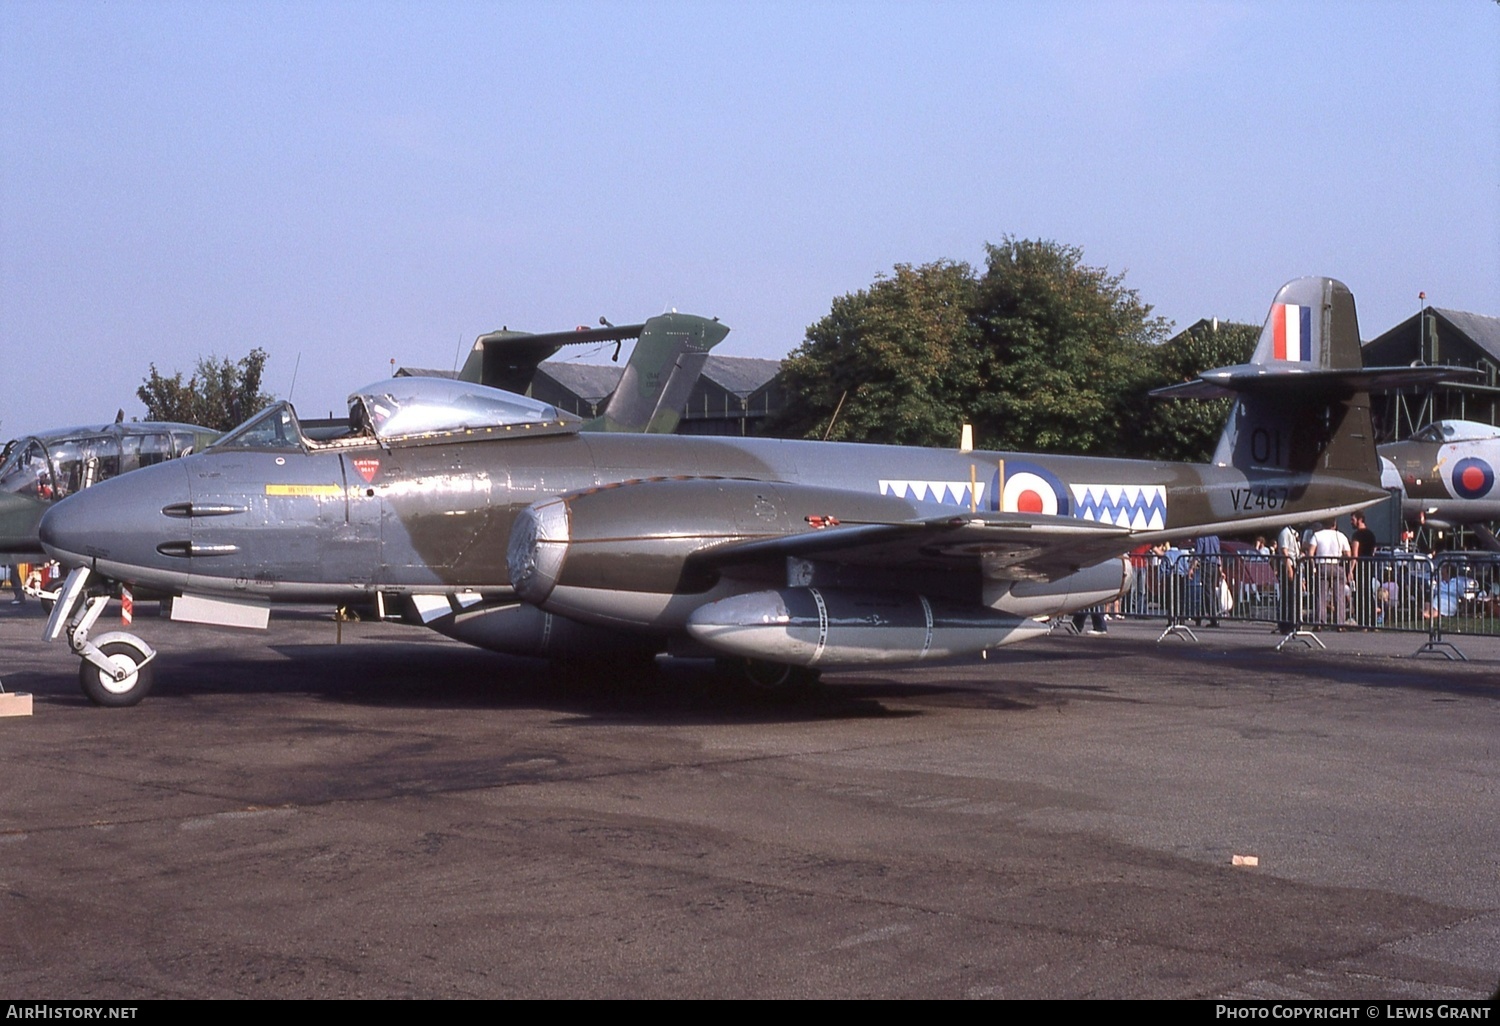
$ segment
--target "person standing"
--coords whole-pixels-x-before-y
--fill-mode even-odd
[[[1198,583],[1201,604],[1198,611],[1209,620],[1208,627],[1219,628],[1219,618],[1221,614],[1220,585],[1224,578],[1222,566],[1220,540],[1216,534],[1199,535],[1195,543],[1191,571]]]
[[[1343,626],[1347,619],[1348,562],[1350,553],[1349,539],[1334,525],[1319,522],[1307,554],[1313,560],[1317,573],[1318,591],[1316,608],[1319,622]]]
[[[1277,633],[1288,634],[1295,630],[1299,619],[1299,583],[1297,577],[1297,566],[1302,550],[1299,534],[1294,525],[1286,525],[1277,535],[1274,559],[1276,569],[1278,590],[1278,614]]]
[[[1082,634],[1093,635],[1103,635],[1107,633],[1107,627],[1102,606],[1097,605],[1086,610],[1081,610],[1074,613],[1072,619],[1075,630]],[[1086,618],[1091,621],[1089,627],[1085,629]]]
[[[1369,529],[1363,513],[1356,512],[1351,515],[1352,532],[1350,538],[1351,571],[1349,579],[1353,590],[1354,616],[1359,625],[1365,627],[1374,627],[1374,558],[1377,541],[1373,531]]]

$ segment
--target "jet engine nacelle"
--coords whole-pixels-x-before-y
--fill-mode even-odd
[[[1132,588],[1133,576],[1128,558],[1113,558],[1052,581],[986,581],[984,588],[984,604],[991,609],[1021,617],[1051,616],[1087,608],[1121,598]]]
[[[707,548],[733,542],[807,532],[817,515],[834,513],[849,520],[880,521],[914,516],[911,504],[899,498],[775,482],[705,478],[640,480],[585,490],[534,503],[517,517],[506,554],[511,584],[524,601],[562,615],[601,625],[671,631],[682,630],[693,611],[704,604],[779,582],[722,578],[717,571],[694,563],[692,556]]]
[[[880,664],[908,664],[974,655],[986,649],[1016,642],[1048,631],[1046,624],[973,606],[916,595],[800,587],[760,591],[734,596],[700,606],[688,617],[687,631],[695,640],[717,651],[771,662],[811,667]]]

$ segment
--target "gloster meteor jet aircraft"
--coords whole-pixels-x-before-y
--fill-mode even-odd
[[[1251,364],[1214,370],[1163,391],[1171,395],[1237,397],[1212,465],[761,439],[580,433],[577,419],[523,397],[463,382],[408,378],[377,383],[352,394],[350,428],[340,437],[311,440],[285,402],[270,408],[198,455],[107,482],[54,507],[41,526],[47,551],[74,570],[47,629],[81,654],[84,691],[100,704],[130,705],[149,689],[155,652],[129,633],[88,636],[104,597],[85,598],[91,576],[176,594],[174,618],[262,626],[278,601],[383,599],[454,638],[508,653],[605,659],[627,652],[712,654],[780,675],[837,667],[969,657],[1046,631],[1036,618],[1083,608],[1120,594],[1130,580],[1123,554],[1140,543],[1210,532],[1236,534],[1345,513],[1385,497],[1371,429],[1368,390],[1442,378],[1442,368],[1363,369],[1353,296],[1339,281],[1304,277],[1279,290]]]
[[[1500,466],[1500,427],[1462,420],[1445,420],[1430,424],[1409,439],[1380,446],[1385,485],[1402,492],[1402,510],[1404,519],[1440,528],[1500,520],[1500,491],[1496,479],[1496,468]]]

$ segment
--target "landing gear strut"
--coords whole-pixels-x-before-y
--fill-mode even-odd
[[[91,640],[88,634],[109,601],[108,595],[84,596],[90,570],[84,566],[70,572],[47,623],[45,639],[56,640],[65,630],[70,649],[81,657],[80,681],[84,694],[97,705],[115,707],[133,706],[146,696],[154,681],[153,661],[157,654],[146,642],[127,632],[119,631],[106,632]]]

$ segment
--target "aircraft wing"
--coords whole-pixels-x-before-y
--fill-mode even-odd
[[[894,573],[978,566],[983,576],[995,580],[1054,580],[1127,551],[1132,533],[1128,528],[1058,516],[1004,514],[964,511],[913,520],[866,523],[841,523],[790,535],[722,544],[700,552],[695,559],[701,566],[726,570],[745,565],[794,558],[880,568]]]

